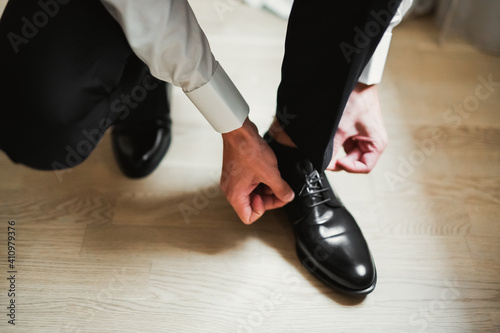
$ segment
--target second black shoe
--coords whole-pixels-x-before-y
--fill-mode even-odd
[[[167,152],[170,145],[172,137],[169,98],[169,87],[155,98],[162,99],[157,105],[152,105],[151,108],[155,109],[161,108],[161,111],[155,110],[155,115],[145,119],[132,118],[115,125],[111,134],[113,150],[116,160],[122,172],[130,178],[139,178],[147,176],[155,170],[161,162]],[[154,103],[148,101],[149,105]]]
[[[267,134],[266,138],[277,157],[282,178],[291,186],[295,193],[295,199],[284,207],[292,226],[296,240],[296,248],[298,256],[303,266],[314,276],[329,286],[341,292],[351,295],[366,295],[374,290],[376,283],[376,269],[366,241],[356,221],[334,193],[324,173],[316,171],[310,161],[299,153],[298,149],[286,147],[274,141]]]

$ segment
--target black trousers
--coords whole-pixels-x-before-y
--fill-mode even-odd
[[[41,170],[63,169],[75,166],[85,160],[96,146],[108,128],[121,121],[137,121],[153,117],[167,108],[166,83],[151,76],[147,67],[132,51],[119,25],[98,0],[10,0],[0,21],[0,147],[13,161]]]
[[[285,46],[285,54],[282,67],[282,80],[278,90],[277,109],[278,120],[292,140],[312,162],[316,169],[325,170],[333,155],[333,139],[348,99],[366,65],[370,59],[402,0],[295,0],[289,21]]]
[[[81,163],[93,150],[107,129],[118,122],[149,118],[165,109],[167,101],[165,83],[152,77],[147,67],[131,50],[120,27],[98,0],[10,0],[0,21],[0,147],[14,162],[44,170],[68,168]],[[334,135],[347,100],[363,69],[373,53],[401,0],[295,0],[288,26],[282,70],[282,81],[278,89],[277,116],[283,128],[319,170],[326,168],[331,157]]]

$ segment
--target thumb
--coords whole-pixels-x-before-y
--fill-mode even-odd
[[[340,170],[336,164],[336,157],[341,148],[344,144],[348,138],[348,137],[347,133],[343,132],[342,130],[338,129],[334,137],[333,146],[333,151],[331,160],[327,168],[329,170],[334,171],[338,171]]]
[[[333,160],[343,145],[347,138],[347,137],[343,135],[344,134],[338,132],[334,137],[332,158]]]
[[[273,176],[266,180],[266,184],[272,191],[277,198],[285,203],[287,203],[293,200],[295,196],[294,192],[290,186],[282,179],[278,170]]]

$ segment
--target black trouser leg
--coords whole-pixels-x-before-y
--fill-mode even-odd
[[[134,55],[120,27],[98,0],[44,0],[40,1],[10,0],[0,21],[0,149],[4,150],[13,161],[35,168],[47,170],[71,167],[83,161],[93,150],[107,129],[121,119],[132,120],[153,115],[168,107],[165,94],[165,84],[151,76],[145,64]]]
[[[340,1],[324,0],[295,0],[289,20],[285,48],[285,54],[282,67],[282,80],[278,90],[277,117],[280,124],[302,152],[306,154],[317,169],[321,171],[327,168],[332,156],[333,139],[347,101],[359,78],[402,0],[344,0]]]

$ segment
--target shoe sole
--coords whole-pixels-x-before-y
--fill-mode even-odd
[[[373,282],[369,287],[364,289],[358,290],[347,288],[328,277],[316,263],[314,259],[303,251],[297,243],[296,249],[297,255],[303,267],[310,273],[319,280],[329,287],[344,294],[351,296],[355,296],[360,297],[365,296],[373,291],[375,288],[377,280],[376,270]],[[304,264],[307,260],[312,264],[312,268]]]

